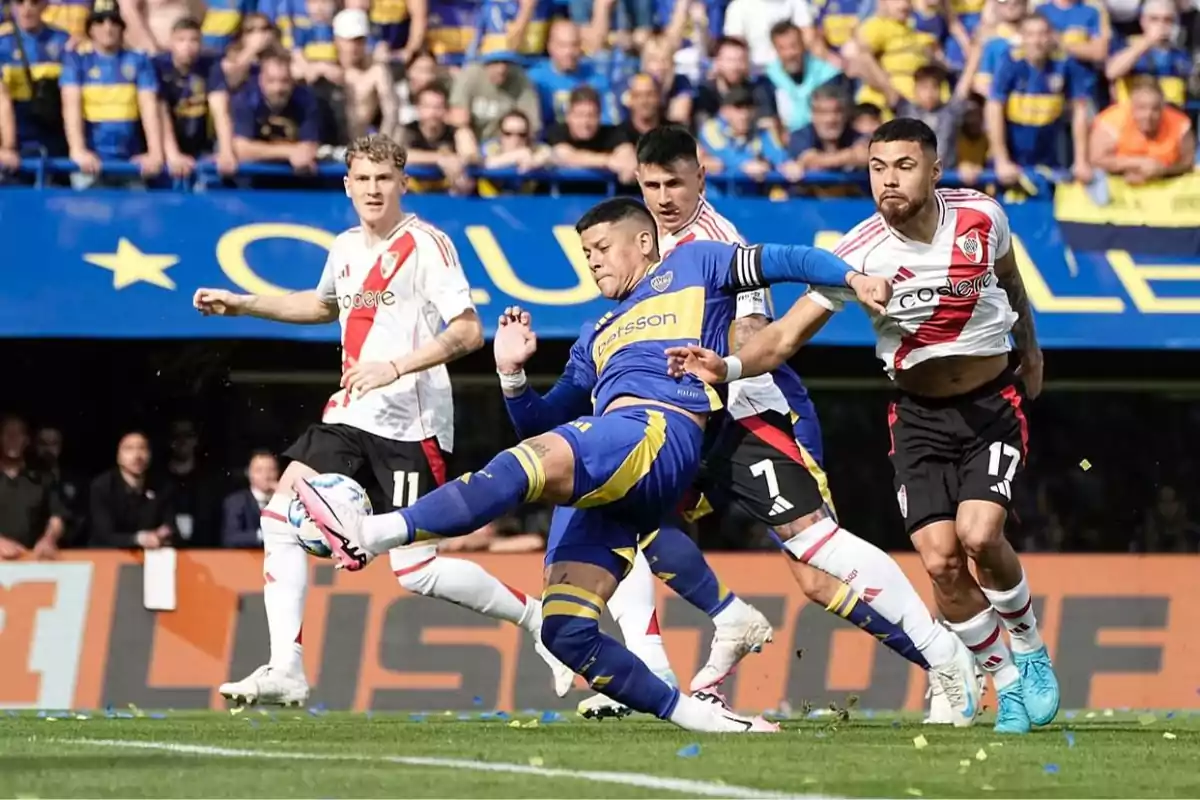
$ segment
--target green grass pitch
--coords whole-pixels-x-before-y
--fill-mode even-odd
[[[633,797],[767,797],[808,795],[857,797],[1200,797],[1200,716],[1194,712],[1152,713],[1101,711],[1061,714],[1056,724],[1024,737],[1001,737],[991,732],[989,719],[968,730],[922,727],[914,717],[852,712],[849,718],[786,719],[781,734],[700,736],[648,718],[595,722],[554,714],[355,714],[297,710],[151,713],[136,710],[38,715],[28,711],[0,718],[0,796],[13,797]]]

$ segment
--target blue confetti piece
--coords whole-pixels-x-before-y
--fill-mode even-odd
[[[901,724],[899,720],[893,720],[891,723],[891,727],[896,728],[900,728]]]
[[[686,758],[696,758],[700,753],[700,745],[693,743],[682,748],[676,752],[677,757]]]
[[[1055,775],[1059,773],[1060,769],[1057,764],[1048,764],[1044,766],[1044,771],[1046,774]]]
[[[1166,714],[1166,719],[1172,719],[1175,717],[1175,713],[1176,712],[1172,711]]]
[[[153,713],[148,715],[149,719],[161,720],[167,718],[167,715],[162,713]]]
[[[552,723],[562,720],[562,716],[558,712],[552,711],[544,711],[539,719],[543,723]]]
[[[501,710],[494,713],[497,719],[506,720],[510,718],[510,714],[507,711]]]
[[[474,705],[479,706],[483,704],[483,698],[480,696],[475,696],[471,699]]]
[[[409,715],[409,720],[413,722],[425,722],[427,715],[425,714],[415,713]]]
[[[1066,719],[1074,719],[1077,715],[1077,711],[1066,711],[1064,715]]]
[[[1065,733],[1065,737],[1069,748],[1073,748],[1075,745],[1075,738],[1074,734],[1069,731]]]
[[[42,711],[38,711],[37,716],[37,718],[42,719],[43,719],[47,716],[47,712],[43,710]]]

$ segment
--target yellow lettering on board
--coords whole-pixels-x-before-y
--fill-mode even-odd
[[[1105,255],[1114,272],[1124,285],[1138,310],[1144,313],[1165,314],[1200,314],[1200,297],[1159,297],[1150,285],[1149,280],[1178,280],[1191,281],[1200,280],[1200,267],[1192,266],[1148,265],[1136,265],[1127,251],[1111,250]]]
[[[1011,238],[1013,248],[1022,282],[1035,310],[1046,313],[1094,313],[1113,314],[1122,313],[1125,308],[1124,300],[1118,297],[1098,296],[1082,296],[1060,297],[1055,295],[1043,277],[1018,236],[1014,234]]]
[[[287,294],[290,290],[275,285],[260,277],[250,266],[245,257],[245,248],[258,241],[272,239],[291,239],[315,245],[328,250],[336,237],[330,232],[310,226],[285,223],[255,223],[229,229],[218,241],[216,247],[216,257],[223,272],[233,283],[244,291],[253,294],[275,296]],[[316,279],[310,282],[316,286]]]
[[[814,240],[814,246],[823,250],[833,251],[843,237],[845,233],[834,231],[819,231]]]
[[[529,285],[518,277],[490,230],[484,226],[467,226],[466,235],[492,281],[500,291],[517,300],[534,305],[567,306],[582,304],[599,297],[599,291],[582,257],[577,235],[570,226],[557,226],[554,232],[578,279],[575,286],[561,289],[543,289]]]

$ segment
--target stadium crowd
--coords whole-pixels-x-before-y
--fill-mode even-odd
[[[217,182],[270,186],[269,178],[248,178],[246,165],[272,163],[290,167],[289,185],[320,184],[313,174],[356,136],[373,129],[404,139],[413,165],[429,168],[414,190],[486,195],[537,191],[547,170],[602,170],[628,185],[634,176],[633,144],[640,133],[667,120],[690,126],[701,141],[710,175],[781,185],[804,186],[806,175],[858,172],[866,167],[864,137],[893,113],[922,117],[939,133],[944,164],[962,181],[1030,188],[1033,174],[1090,182],[1099,173],[1119,174],[1135,184],[1192,170],[1196,140],[1185,108],[1197,90],[1198,15],[1193,0],[1043,0],[745,0],[417,0],[286,0],[95,0],[7,0],[8,20],[0,34],[0,166],[12,181],[23,160],[49,155],[74,161],[73,186],[171,184],[207,167]],[[573,191],[595,191],[596,184],[576,184]]]

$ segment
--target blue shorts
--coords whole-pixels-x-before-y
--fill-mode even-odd
[[[620,580],[632,565],[639,537],[660,527],[662,518],[673,510],[695,478],[700,462],[703,431],[690,417],[678,412],[654,406],[627,406],[600,416],[588,416],[556,428],[552,431],[566,439],[574,454],[574,490],[568,507],[555,508],[547,543],[546,566],[561,562],[583,562],[603,567]]]

